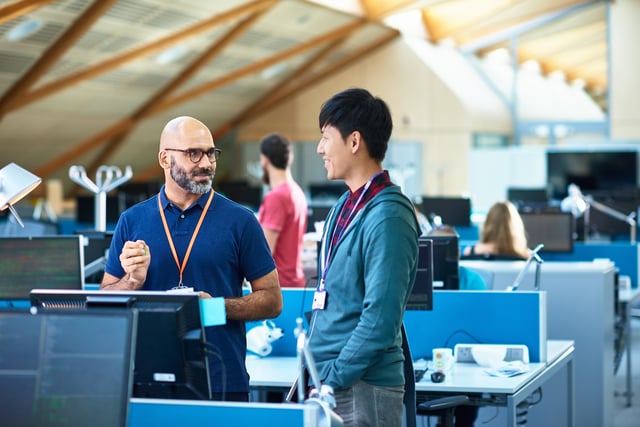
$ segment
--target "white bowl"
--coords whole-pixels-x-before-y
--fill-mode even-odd
[[[507,352],[507,347],[502,345],[494,345],[486,344],[484,345],[474,345],[471,349],[472,356],[478,365],[489,368],[494,368],[499,366],[503,362]]]

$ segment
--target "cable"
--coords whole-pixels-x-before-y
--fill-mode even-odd
[[[221,367],[220,372],[221,370],[221,386],[222,384],[221,393],[221,400],[225,402],[226,388],[226,368],[221,354],[216,346],[209,342],[204,341],[205,349],[205,354],[215,356],[219,362]]]
[[[517,405],[516,410],[516,425],[522,426],[527,424],[527,416],[529,408],[538,404],[542,401],[542,392],[541,388],[537,388],[533,393],[524,400]],[[537,395],[539,395],[535,401],[531,399]]]
[[[482,341],[481,341],[466,331],[467,330],[460,329],[453,331],[446,339],[444,343],[443,347],[449,347],[449,343],[452,338],[456,335],[459,334],[463,334],[469,337],[477,343],[482,343]]]

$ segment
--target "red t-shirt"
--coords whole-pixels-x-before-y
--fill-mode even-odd
[[[275,249],[273,255],[278,273],[281,286],[290,287],[304,287],[306,283],[302,264],[303,238],[307,225],[307,203],[305,195],[301,188],[294,182],[280,184],[271,190],[264,198],[258,213],[258,220],[263,227],[279,233]]]

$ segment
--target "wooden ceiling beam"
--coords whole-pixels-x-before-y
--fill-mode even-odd
[[[0,119],[4,116],[13,102],[29,89],[33,85],[52,67],[56,64],[59,60],[93,25],[117,0],[95,0],[93,4],[82,13],[60,38],[53,43],[50,48],[43,53],[28,71],[9,88],[0,99]]]
[[[18,0],[13,2],[0,6],[0,25],[23,16],[36,10],[53,2],[55,0]]]
[[[14,110],[22,107],[82,82],[113,70],[124,64],[153,54],[176,44],[181,41],[243,16],[261,11],[274,5],[277,0],[257,0],[214,16],[190,27],[144,45],[114,56],[104,61],[56,80],[23,95],[9,106],[9,110]]]
[[[212,44],[211,47],[204,52],[197,58],[185,67],[183,71],[159,90],[144,105],[138,109],[130,116],[131,122],[131,126],[123,131],[112,139],[101,151],[94,162],[90,165],[88,172],[90,174],[94,173],[102,163],[112,155],[122,144],[130,133],[141,120],[148,116],[155,106],[175,91],[190,79],[224,50],[228,46],[249,30],[266,11],[266,8],[250,16],[239,23],[232,29],[220,40]]]
[[[363,20],[357,20],[338,29],[314,38],[282,51],[265,59],[255,62],[219,78],[200,85],[172,98],[170,98],[159,104],[153,113],[158,113],[195,98],[205,93],[219,88],[243,77],[257,72],[309,50],[343,37],[357,30],[367,23]]]
[[[254,112],[260,110],[264,104],[269,104],[272,98],[278,98],[280,93],[284,92],[288,86],[291,86],[296,80],[301,78],[312,68],[323,59],[333,52],[342,44],[346,41],[347,37],[343,37],[330,43],[310,59],[292,73],[283,78],[281,82],[255,102],[234,118],[223,124],[214,131],[214,138],[218,139],[224,136],[229,131],[244,121],[253,117]]]
[[[301,91],[307,89],[320,81],[331,76],[336,72],[381,48],[399,37],[399,33],[394,32],[387,35],[383,36],[355,51],[350,55],[341,59],[328,66],[320,72],[308,78],[290,85],[286,91],[281,91],[278,95],[274,96],[267,100],[263,101],[259,107],[252,110],[251,115],[246,114],[243,120],[234,123],[236,126],[249,119],[253,119],[257,116],[266,112],[287,99]]]

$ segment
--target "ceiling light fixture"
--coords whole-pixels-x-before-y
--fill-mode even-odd
[[[7,40],[12,42],[16,42],[22,40],[31,35],[41,28],[42,22],[38,19],[34,19],[23,23],[15,27],[8,32],[6,36]]]
[[[161,53],[155,58],[155,62],[160,65],[167,65],[173,63],[177,61],[184,56],[187,52],[187,48],[183,45],[176,45],[166,50]]]

